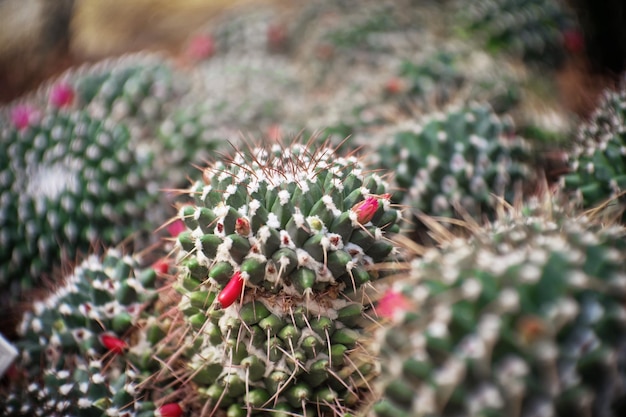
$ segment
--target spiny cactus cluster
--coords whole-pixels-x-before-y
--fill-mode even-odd
[[[9,416],[99,416],[103,415],[136,416],[156,416],[154,399],[138,385],[158,368],[154,346],[165,333],[166,323],[157,322],[156,291],[157,272],[153,268],[143,269],[139,268],[137,259],[125,256],[116,250],[109,250],[102,259],[92,255],[78,267],[57,290],[41,301],[35,302],[31,311],[26,313],[19,328],[21,338],[17,346],[20,351],[20,357],[12,376],[14,382],[9,393],[0,399],[0,408]]]
[[[568,155],[571,172],[563,177],[563,183],[566,190],[573,192],[585,208],[592,208],[612,198],[609,208],[614,217],[626,220],[625,208],[626,198],[623,193],[626,189],[626,141],[624,137],[624,131],[626,124],[626,90],[623,86],[620,90],[606,92],[602,102],[598,107],[590,121],[579,128],[577,139]]]
[[[382,390],[385,398],[374,407],[377,416],[454,416],[458,415],[523,416],[549,415],[562,416],[618,416],[626,413],[626,375],[623,364],[626,339],[626,257],[626,230],[620,227],[603,227],[585,218],[571,219],[558,215],[552,219],[545,215],[538,217],[526,212],[514,220],[497,223],[491,230],[478,231],[470,241],[460,240],[451,243],[441,251],[433,251],[414,261],[405,278],[395,283],[378,305],[379,312],[390,317],[392,324],[381,336]]]
[[[425,213],[438,216],[455,217],[459,207],[476,218],[493,215],[497,195],[511,202],[521,191],[523,183],[532,180],[532,171],[529,164],[531,159],[529,145],[522,139],[515,136],[511,122],[505,118],[499,118],[488,105],[475,103],[468,106],[450,110],[433,118],[422,126],[418,126],[412,131],[402,131],[396,134],[392,146],[383,145],[378,149],[379,164],[386,169],[395,171],[395,180],[400,190],[394,194],[393,200]]]
[[[179,216],[188,228],[178,236],[177,243],[181,271],[177,289],[184,295],[179,306],[189,325],[188,343],[180,349],[192,380],[207,410],[226,409],[233,415],[259,414],[271,410],[297,414],[355,409],[376,367],[360,344],[363,303],[359,301],[357,290],[379,278],[372,266],[387,259],[395,250],[385,236],[396,229],[400,213],[390,206],[385,182],[375,174],[367,172],[361,162],[354,157],[340,157],[327,147],[312,151],[301,143],[289,146],[257,147],[246,153],[240,152],[228,163],[217,162],[204,171],[204,180],[193,184],[190,193],[195,202],[180,207]],[[354,294],[352,300],[343,294]]]
[[[38,119],[32,120],[23,128],[13,125],[3,125],[0,131],[0,180],[2,192],[0,199],[0,287],[11,292],[14,296],[19,295],[22,289],[31,287],[45,275],[49,275],[62,257],[73,261],[79,251],[87,252],[94,243],[112,243],[119,242],[136,232],[145,230],[145,211],[157,198],[157,188],[146,175],[150,161],[140,161],[133,151],[128,130],[122,125],[117,125],[110,120],[95,119],[80,111],[67,114],[44,114]],[[32,115],[33,110],[23,109]]]
[[[562,2],[555,0],[480,0],[470,4],[462,3],[463,17],[467,29],[471,32],[481,33],[485,40],[486,48],[496,51],[505,50],[528,62],[542,63],[551,66],[557,66],[562,63],[565,53],[562,31],[575,27],[575,21],[571,15],[564,7]]]

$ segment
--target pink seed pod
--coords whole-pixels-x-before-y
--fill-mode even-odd
[[[198,62],[203,60],[209,58],[214,55],[216,51],[216,47],[214,39],[211,35],[205,34],[198,34],[191,39],[187,47],[185,52],[185,56],[192,62]]]
[[[31,106],[26,104],[22,104],[17,106],[12,109],[10,117],[11,121],[18,130],[22,130],[25,129],[32,124],[38,119],[39,115],[37,110]]]
[[[50,92],[49,99],[50,104],[57,108],[69,107],[74,102],[75,94],[73,87],[67,83],[62,82],[53,86]]]
[[[392,290],[388,290],[378,302],[376,306],[376,312],[380,317],[388,319],[393,319],[400,313],[407,311],[411,309],[411,304],[407,298],[402,293]]]
[[[122,354],[128,346],[126,342],[122,340],[117,337],[110,334],[101,334],[100,337],[100,341],[103,346],[109,351],[115,354]]]
[[[183,411],[181,407],[178,403],[168,403],[159,407],[155,414],[156,417],[180,417],[183,415]]]
[[[168,233],[173,237],[176,237],[185,230],[186,230],[186,227],[183,221],[179,219],[178,219],[168,225],[167,228]]]

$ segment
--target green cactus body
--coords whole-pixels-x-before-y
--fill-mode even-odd
[[[86,251],[96,242],[113,244],[142,229],[142,214],[157,198],[156,186],[146,177],[147,161],[138,161],[131,147],[129,132],[125,127],[112,122],[93,119],[83,113],[44,115],[39,122],[22,129],[6,126],[0,132],[0,176],[2,184],[0,227],[0,287],[18,297],[24,289],[32,288],[39,280],[42,274],[51,274],[53,265],[58,265],[62,255],[73,260],[79,251]]]
[[[574,193],[578,201],[586,208],[593,208],[610,199],[613,201],[606,208],[613,218],[621,218],[622,222],[626,221],[624,192],[626,188],[626,144],[623,133],[625,122],[624,106],[626,95],[626,87],[618,91],[606,92],[602,102],[596,110],[590,122],[584,124],[580,127],[577,139],[569,155],[569,161],[571,172],[563,177],[562,182],[565,190]]]
[[[178,308],[184,313],[191,330],[185,352],[187,365],[199,396],[214,409],[240,408],[254,414],[278,409],[301,415],[314,410],[321,413],[353,409],[376,371],[361,342],[363,335],[363,304],[340,294],[357,294],[359,288],[377,279],[378,273],[369,267],[390,257],[394,247],[384,238],[388,231],[395,231],[400,214],[390,206],[385,183],[375,174],[368,173],[355,157],[341,158],[325,147],[310,153],[305,145],[295,144],[288,147],[255,148],[250,154],[239,153],[228,163],[217,163],[203,171],[205,182],[197,182],[190,191],[195,203],[181,207],[179,215],[189,229],[178,236],[180,267],[178,286],[183,298]]]
[[[454,205],[460,206],[475,218],[493,215],[496,195],[511,202],[521,190],[522,183],[532,181],[532,171],[527,164],[531,158],[528,144],[520,138],[514,136],[510,122],[495,115],[488,105],[473,103],[472,105],[432,117],[429,121],[413,130],[396,133],[393,146],[381,146],[378,153],[379,163],[386,169],[395,169],[395,180],[400,191],[395,194],[393,200],[430,215],[453,217],[457,216]]]
[[[463,20],[468,31],[482,33],[484,38],[487,49],[495,51],[504,50],[522,59],[527,62],[544,64],[550,66],[557,66],[561,64],[565,55],[561,31],[575,26],[575,22],[571,14],[556,0],[480,0],[469,5],[463,4]]]
[[[603,228],[585,219],[570,219],[559,217],[554,220],[525,214],[516,220],[500,223],[491,230],[478,232],[470,241],[459,240],[414,261],[405,279],[397,281],[378,305],[378,311],[391,318],[391,326],[381,333],[380,355],[383,366],[380,389],[383,398],[374,408],[377,416],[529,416],[544,415],[567,416],[623,416],[626,396],[623,348],[626,342],[626,258],[626,230],[619,227]]]
[[[11,416],[79,416],[142,415],[140,411],[154,411],[155,407],[148,395],[139,388],[139,383],[158,369],[153,346],[158,342],[155,333],[165,334],[167,323],[158,323],[153,318],[149,318],[146,309],[158,298],[155,289],[157,277],[154,269],[139,269],[137,260],[110,249],[102,259],[92,255],[75,269],[62,286],[43,300],[35,302],[31,311],[27,311],[19,328],[20,338],[17,345],[20,353],[14,377],[0,400],[0,407]],[[151,314],[156,315],[155,308],[150,309]]]

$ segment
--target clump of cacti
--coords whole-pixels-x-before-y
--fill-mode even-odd
[[[580,126],[577,137],[568,155],[569,165],[571,172],[563,177],[563,184],[566,190],[572,192],[585,209],[595,207],[610,200],[607,208],[613,217],[626,220],[625,208],[626,200],[625,194],[626,188],[626,141],[623,134],[626,123],[626,113],[624,109],[626,101],[626,88],[616,91],[606,91],[602,102],[595,111],[590,121]]]
[[[483,38],[487,49],[495,51],[504,50],[528,62],[544,64],[550,66],[558,66],[563,62],[565,55],[565,44],[563,38],[563,31],[573,28],[576,24],[572,14],[568,12],[562,2],[555,0],[481,0],[468,4],[462,3],[461,7],[465,28],[472,33],[479,33]]]
[[[147,233],[145,212],[157,199],[158,188],[147,176],[150,160],[140,160],[132,147],[128,129],[109,120],[94,119],[81,112],[58,114],[45,113],[35,117],[32,109],[25,108],[31,118],[24,126],[18,123],[1,126],[0,138],[0,180],[2,187],[0,226],[1,245],[0,254],[0,287],[16,296],[24,289],[41,282],[42,275],[51,276],[53,265],[59,265],[62,257],[72,261],[79,251],[88,252],[90,245],[118,243],[135,233]]]
[[[180,207],[179,216],[188,229],[178,235],[177,243],[180,272],[177,283],[182,299],[179,306],[188,324],[186,344],[180,349],[196,396],[200,398],[206,410],[224,409],[233,415],[257,414],[269,411],[300,414],[315,411],[322,413],[353,409],[361,401],[375,370],[375,365],[362,345],[364,304],[359,297],[359,287],[370,285],[380,275],[371,267],[393,255],[394,248],[387,238],[388,232],[397,230],[398,211],[391,206],[385,183],[378,175],[368,172],[356,157],[339,157],[330,148],[322,148],[312,151],[303,143],[287,146],[257,147],[246,153],[238,151],[229,163],[218,162],[203,171],[203,180],[194,184],[189,192],[194,202]]]
[[[616,226],[602,226],[585,218],[568,218],[557,212],[553,217],[524,210],[520,216],[496,223],[490,230],[478,230],[469,241],[462,239],[451,242],[441,250],[433,250],[411,264],[403,278],[394,283],[380,301],[376,310],[390,319],[390,327],[381,333],[380,355],[383,371],[379,388],[383,398],[374,408],[377,416],[453,416],[460,415],[529,416],[544,415],[567,416],[617,416],[625,413],[626,377],[623,366],[626,341],[626,257],[626,230]]]
[[[412,209],[436,216],[455,217],[459,215],[457,208],[479,219],[483,216],[493,216],[499,197],[511,202],[521,193],[522,187],[532,180],[531,157],[529,146],[523,139],[515,135],[511,121],[505,117],[498,117],[487,104],[474,103],[467,106],[452,109],[445,113],[436,115],[422,125],[418,125],[412,130],[396,132],[392,146],[380,145],[377,155],[380,165],[386,169],[394,170],[396,183],[399,189],[394,195],[394,201],[405,204]]]
[[[20,339],[17,345],[20,355],[12,375],[12,383],[0,400],[0,406],[8,416],[90,416],[131,415],[151,416],[158,415],[155,403],[158,399],[140,385],[158,369],[158,352],[155,346],[166,333],[168,322],[155,319],[159,313],[156,288],[158,274],[154,268],[140,269],[137,258],[122,255],[119,251],[110,249],[102,258],[91,256],[77,267],[56,290],[42,300],[34,303],[31,310],[26,312],[19,327]]]

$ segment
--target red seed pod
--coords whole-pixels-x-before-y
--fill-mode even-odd
[[[364,200],[354,205],[351,210],[357,214],[357,221],[361,224],[366,224],[370,222],[378,208],[379,203],[377,197],[369,197]]]
[[[244,284],[244,280],[242,276],[241,277],[241,272],[237,271],[218,295],[217,300],[222,308],[226,308],[233,304],[241,295],[243,290]]]
[[[126,342],[122,340],[117,337],[110,334],[101,334],[100,337],[100,341],[103,346],[109,351],[115,354],[122,354],[128,346]]]
[[[179,219],[177,219],[168,225],[167,228],[168,233],[173,237],[177,237],[179,234],[186,230],[186,227],[183,221]]]
[[[183,415],[183,411],[181,407],[178,403],[168,403],[159,407],[155,415],[157,417],[180,417]]]

